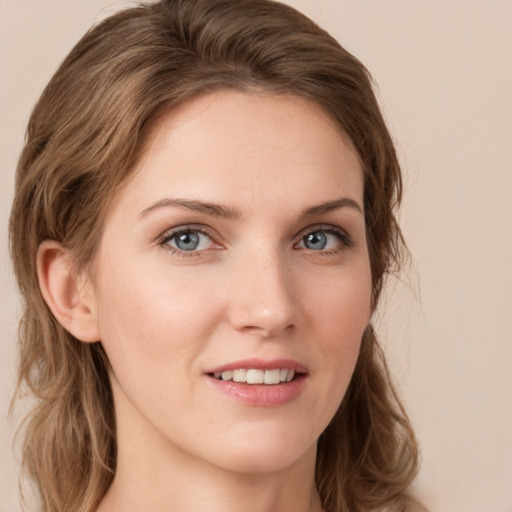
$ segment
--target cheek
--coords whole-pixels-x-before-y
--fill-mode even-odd
[[[315,324],[325,332],[325,339],[331,340],[335,347],[341,347],[342,343],[336,343],[336,339],[347,343],[356,340],[361,336],[369,321],[371,313],[371,272],[368,264],[363,260],[359,265],[349,269],[341,269],[333,275],[329,276],[315,284],[314,292],[310,295],[309,304],[312,315],[311,322],[316,318]]]
[[[192,358],[202,349],[205,339],[205,334],[213,330],[218,315],[216,310],[218,302],[213,296],[215,287],[205,288],[198,275],[193,276],[188,272],[170,272],[168,267],[162,268],[153,264],[134,269],[126,262],[114,266],[105,266],[106,270],[100,277],[98,299],[98,315],[102,342],[116,372],[132,370],[142,372],[154,371],[157,367],[180,369],[179,363]]]
[[[308,324],[315,326],[314,338],[318,344],[318,367],[323,368],[324,376],[323,380],[327,389],[331,390],[330,396],[325,398],[332,401],[331,407],[333,414],[341,401],[349,384],[359,353],[362,337],[370,319],[371,311],[371,274],[368,265],[364,265],[352,272],[340,273],[338,278],[332,278],[321,287],[317,287],[310,303]]]

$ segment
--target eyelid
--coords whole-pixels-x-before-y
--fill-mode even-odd
[[[189,256],[194,255],[198,253],[207,251],[208,249],[197,251],[182,251],[167,244],[168,241],[181,233],[188,232],[196,232],[204,235],[210,238],[213,245],[216,245],[215,249],[224,248],[223,244],[217,240],[221,237],[216,232],[206,225],[202,224],[182,224],[168,229],[157,238],[156,242],[158,245],[165,246],[168,250]]]
[[[156,241],[157,245],[164,246],[168,250],[179,254],[183,256],[193,256],[209,250],[207,249],[196,251],[183,251],[166,244],[169,240],[181,233],[189,231],[200,233],[210,238],[213,245],[218,246],[213,248],[214,250],[225,249],[224,243],[219,242],[220,237],[217,232],[208,226],[203,224],[197,224],[182,224],[168,229],[159,236]],[[306,235],[316,232],[321,231],[337,235],[340,239],[340,244],[345,248],[354,245],[353,240],[346,230],[338,226],[330,224],[314,224],[302,229],[299,233],[294,236],[295,240],[294,247],[301,242]]]
[[[296,241],[295,245],[301,242],[306,235],[316,232],[321,231],[334,234],[339,236],[341,242],[345,247],[349,247],[355,244],[354,243],[351,237],[346,230],[341,228],[341,227],[330,224],[318,224],[309,226],[301,230],[296,236],[297,241]]]

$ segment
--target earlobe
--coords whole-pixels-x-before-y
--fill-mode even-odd
[[[95,342],[100,340],[100,336],[97,319],[95,295],[92,285],[88,277],[74,272],[70,253],[61,243],[47,239],[40,245],[37,256],[37,266],[39,285],[44,299],[58,322],[77,339],[84,342]]]

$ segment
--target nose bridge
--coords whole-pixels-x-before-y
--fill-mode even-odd
[[[293,277],[285,257],[279,249],[271,244],[262,244],[256,250],[248,251],[237,261],[230,306],[230,320],[235,329],[265,336],[273,336],[287,329],[294,324],[296,312]]]

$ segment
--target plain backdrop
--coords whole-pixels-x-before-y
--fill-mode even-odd
[[[291,0],[287,2],[313,18],[367,65],[378,84],[377,92],[398,147],[405,173],[406,196],[400,219],[414,260],[403,281],[392,283],[377,322],[390,362],[421,443],[423,463],[416,485],[417,493],[432,512],[512,512],[512,98],[512,0],[428,0]],[[14,170],[31,108],[60,61],[89,26],[131,2],[116,0],[0,0],[0,293],[2,297],[0,363],[0,512],[18,512],[17,463],[11,451],[14,422],[6,417],[15,377],[16,335],[19,305],[7,248],[7,222],[13,190]]]

